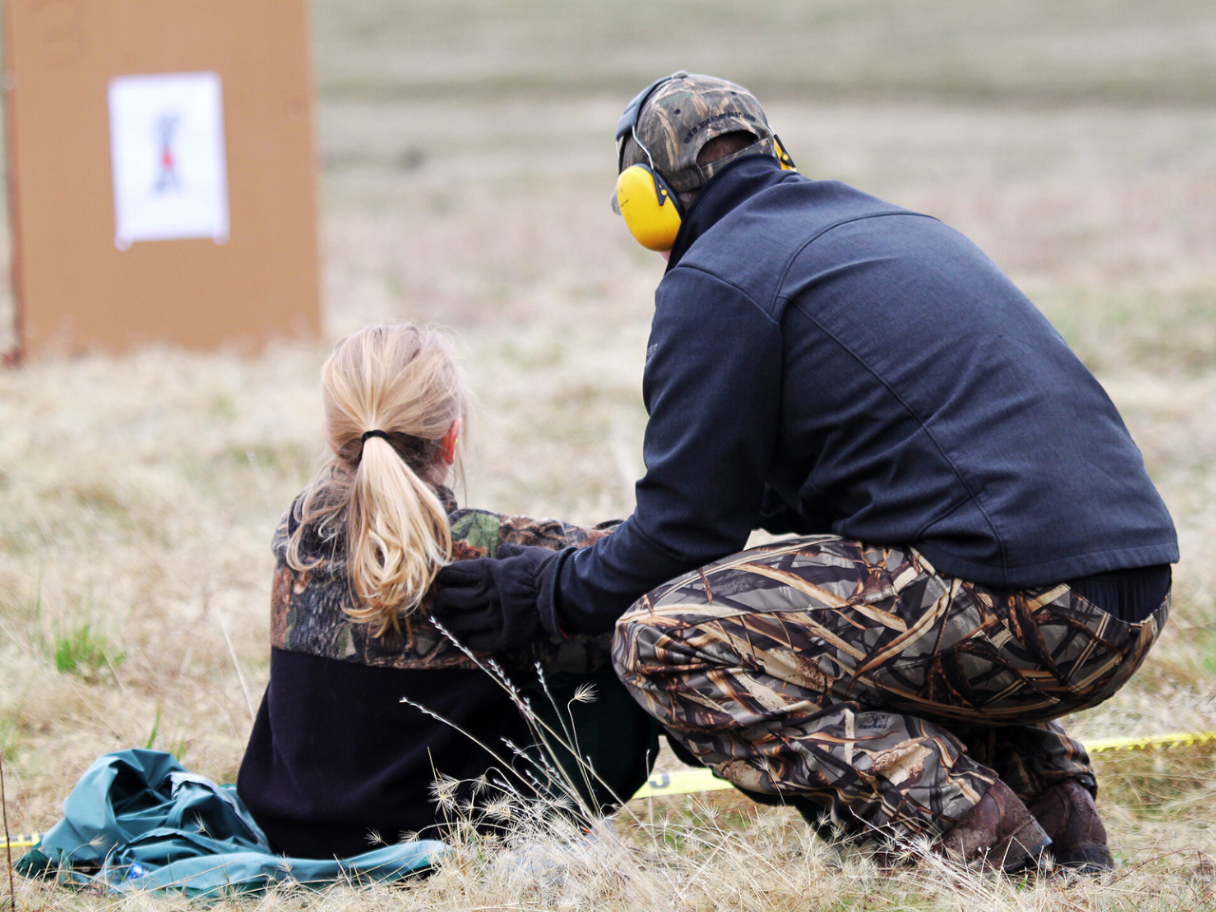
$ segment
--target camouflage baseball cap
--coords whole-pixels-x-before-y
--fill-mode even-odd
[[[761,153],[777,156],[774,134],[769,126],[763,109],[753,95],[741,86],[718,78],[679,71],[653,83],[636,96],[622,114],[617,129],[619,171],[636,164],[649,164],[663,176],[675,192],[697,190],[726,164],[740,156]],[[735,132],[749,132],[757,138],[755,144],[717,161],[699,167],[696,156],[707,143],[718,136]]]

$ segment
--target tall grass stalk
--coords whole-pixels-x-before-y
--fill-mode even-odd
[[[16,912],[17,904],[12,860],[11,839],[7,810],[7,796],[4,775],[4,767],[7,760],[7,752],[0,747],[0,809],[2,809],[5,841],[6,861],[7,866],[12,910]]]

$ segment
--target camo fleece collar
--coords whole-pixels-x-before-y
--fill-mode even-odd
[[[417,612],[402,617],[399,630],[388,629],[380,637],[370,637],[368,625],[353,621],[345,610],[354,603],[340,531],[322,535],[307,529],[301,548],[303,558],[314,565],[306,571],[293,569],[286,561],[288,543],[297,526],[302,493],[281,518],[272,543],[276,564],[272,593],[270,636],[273,648],[371,666],[423,669],[478,667],[427,619],[432,592],[427,592]],[[500,544],[506,543],[544,547],[552,550],[589,545],[610,532],[616,521],[589,529],[554,520],[504,515],[482,510],[458,508],[452,492],[444,486],[434,490],[447,511],[453,546],[452,561],[494,557]],[[577,672],[593,671],[607,660],[610,636],[538,641],[516,654],[498,657],[510,667],[530,667],[538,661],[548,669]]]

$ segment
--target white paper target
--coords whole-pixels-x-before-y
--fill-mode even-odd
[[[124,250],[134,242],[207,237],[223,244],[230,234],[221,81],[217,72],[124,75],[110,80],[108,92],[115,219],[115,245]]]

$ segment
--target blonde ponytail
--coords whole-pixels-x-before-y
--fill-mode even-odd
[[[298,571],[314,568],[300,553],[307,526],[334,541],[344,538],[347,571],[354,604],[345,610],[353,619],[368,624],[376,637],[416,608],[440,567],[450,560],[452,547],[447,514],[434,489],[446,474],[446,464],[441,458],[441,442],[467,410],[468,393],[447,341],[441,334],[404,325],[370,327],[339,341],[321,371],[326,436],[333,455],[300,504],[297,528],[288,545],[287,562]]]
[[[436,494],[409,468],[385,439],[369,438],[364,445],[362,455],[354,475],[347,514],[348,570],[354,593],[364,607],[348,609],[351,618],[372,624],[377,634],[400,614],[414,609],[432,582],[437,569],[451,559],[451,540],[447,516]]]

